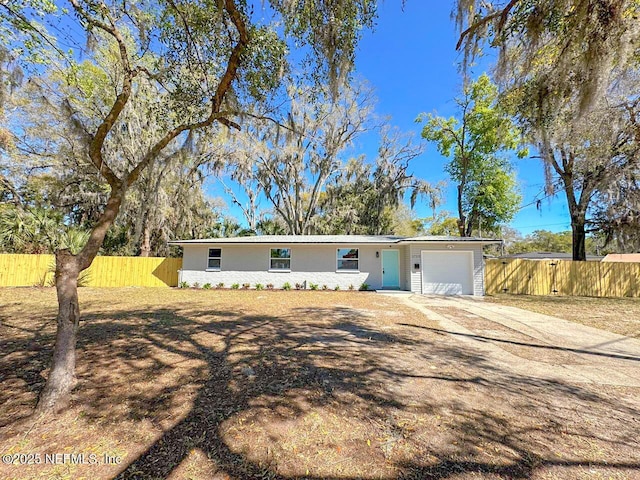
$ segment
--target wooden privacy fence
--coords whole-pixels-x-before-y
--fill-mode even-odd
[[[118,257],[98,256],[94,260],[90,268],[81,273],[81,285],[96,287],[115,287],[130,286],[155,287],[178,286],[178,271],[182,265],[182,258],[128,257]],[[54,255],[0,254],[0,287],[9,286],[46,286],[53,285],[53,274],[55,266]]]
[[[561,260],[488,259],[485,265],[485,290],[487,294],[503,293],[533,295],[552,295],[606,297],[640,297],[640,263],[604,262],[589,261],[583,262]]]

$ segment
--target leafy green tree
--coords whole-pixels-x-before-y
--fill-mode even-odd
[[[90,2],[82,0],[69,0],[69,5],[59,9],[54,3],[11,0],[0,9],[0,30],[5,44],[12,50],[25,53],[24,61],[46,62],[53,69],[62,62],[74,69],[80,56],[113,82],[112,88],[104,92],[93,91],[100,100],[95,108],[83,108],[83,87],[74,76],[60,78],[62,103],[76,127],[75,134],[81,139],[86,163],[108,183],[106,200],[92,225],[87,242],[77,254],[67,249],[56,250],[56,285],[59,307],[52,367],[38,402],[38,411],[49,411],[62,404],[75,385],[75,351],[80,315],[77,287],[80,272],[88,268],[100,250],[110,227],[114,224],[128,192],[150,165],[159,160],[172,142],[186,142],[194,135],[207,135],[220,125],[239,129],[240,113],[257,98],[264,99],[279,85],[282,71],[287,69],[287,40],[294,44],[311,44],[308,60],[316,62],[320,76],[328,72],[334,82],[344,77],[349,69],[361,28],[372,24],[376,8],[367,0],[351,0],[336,3],[324,1],[319,9],[314,0],[280,0],[271,2],[278,26],[255,23],[251,5],[244,1],[224,0],[213,2]],[[113,137],[126,130],[125,113],[135,109],[141,84],[156,85],[160,95],[155,106],[164,122],[159,128],[149,132],[141,151],[127,152]],[[65,38],[78,52],[67,53],[58,46],[55,31],[46,32],[46,25],[70,24]],[[95,55],[112,48],[117,52],[114,63],[102,64]],[[79,30],[85,34],[81,37],[72,37]],[[99,49],[83,48],[87,43]]]
[[[555,233],[547,230],[536,230],[520,240],[515,241],[508,245],[508,253],[544,252],[570,253],[572,248],[571,239],[571,232],[567,231]]]
[[[515,214],[521,200],[513,171],[506,156],[517,149],[521,135],[513,120],[498,104],[498,91],[487,75],[483,74],[474,82],[464,87],[462,96],[456,99],[459,111],[459,118],[438,117],[431,114],[419,116],[418,121],[427,121],[422,131],[423,138],[436,144],[440,154],[451,159],[445,169],[457,186],[458,227],[460,236],[469,237],[475,228],[479,232],[496,232],[500,224],[509,222]],[[517,151],[519,157],[525,156],[528,151],[521,149]]]
[[[229,217],[222,217],[221,219],[204,232],[204,236],[210,238],[236,237],[247,236],[253,236],[257,233],[254,230],[245,228],[233,218]]]
[[[283,235],[287,233],[287,228],[283,221],[277,217],[266,217],[266,216],[258,221],[256,225],[256,232],[261,235]]]
[[[442,212],[444,213],[424,219],[423,221],[426,227],[425,230],[425,234],[437,236],[459,236],[458,218],[449,216],[449,212]]]
[[[509,254],[532,252],[572,253],[572,231],[553,232],[546,230],[537,230],[526,236],[514,239],[506,244],[506,249]],[[596,238],[587,236],[586,247],[587,253],[595,255],[601,253],[601,249]]]

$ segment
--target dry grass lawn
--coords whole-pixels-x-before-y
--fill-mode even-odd
[[[41,454],[41,465],[0,464],[0,478],[77,479],[436,479],[640,479],[640,391],[632,388],[605,387],[584,383],[572,384],[519,376],[492,364],[481,352],[442,332],[437,323],[391,297],[359,292],[203,291],[168,289],[81,289],[82,323],[78,340],[78,383],[70,407],[53,418],[28,418],[43,382],[53,340],[56,305],[53,289],[0,289],[0,454]],[[45,454],[85,454],[84,465],[63,456],[45,463]],[[106,465],[104,454],[122,461]]]
[[[553,316],[585,325],[605,330],[622,335],[633,337],[640,337],[640,298],[604,298],[557,296],[535,296],[499,294],[485,297],[487,301],[500,304],[524,309],[539,313]]]

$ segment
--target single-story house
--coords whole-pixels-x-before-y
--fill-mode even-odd
[[[372,289],[402,290],[427,294],[460,294],[480,296],[484,294],[484,275],[483,246],[501,241],[488,239],[435,236],[405,237],[393,236],[332,235],[269,235],[263,236],[185,240],[169,242],[183,248],[183,265],[179,275],[179,282],[217,285],[221,283],[228,287],[235,283],[266,286],[271,283],[276,289],[285,285],[306,284],[307,288],[312,283],[332,289],[359,289],[364,282]]]

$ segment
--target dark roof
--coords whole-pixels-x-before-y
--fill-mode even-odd
[[[500,240],[472,237],[430,236],[407,237],[388,235],[369,236],[365,235],[266,235],[262,236],[253,236],[222,238],[214,238],[170,241],[171,245],[206,244],[389,244],[431,242],[461,242],[500,243]]]
[[[503,241],[499,239],[494,239],[479,237],[468,237],[446,236],[417,236],[415,237],[405,237],[400,240],[399,243],[410,242],[426,242],[424,241],[433,242],[471,242],[494,243],[500,243]]]
[[[529,259],[546,260],[544,259],[567,260],[572,260],[572,253],[560,252],[525,252],[521,253],[504,255],[499,258],[510,258]],[[591,255],[587,255],[587,260],[592,260],[599,261],[604,257]]]

